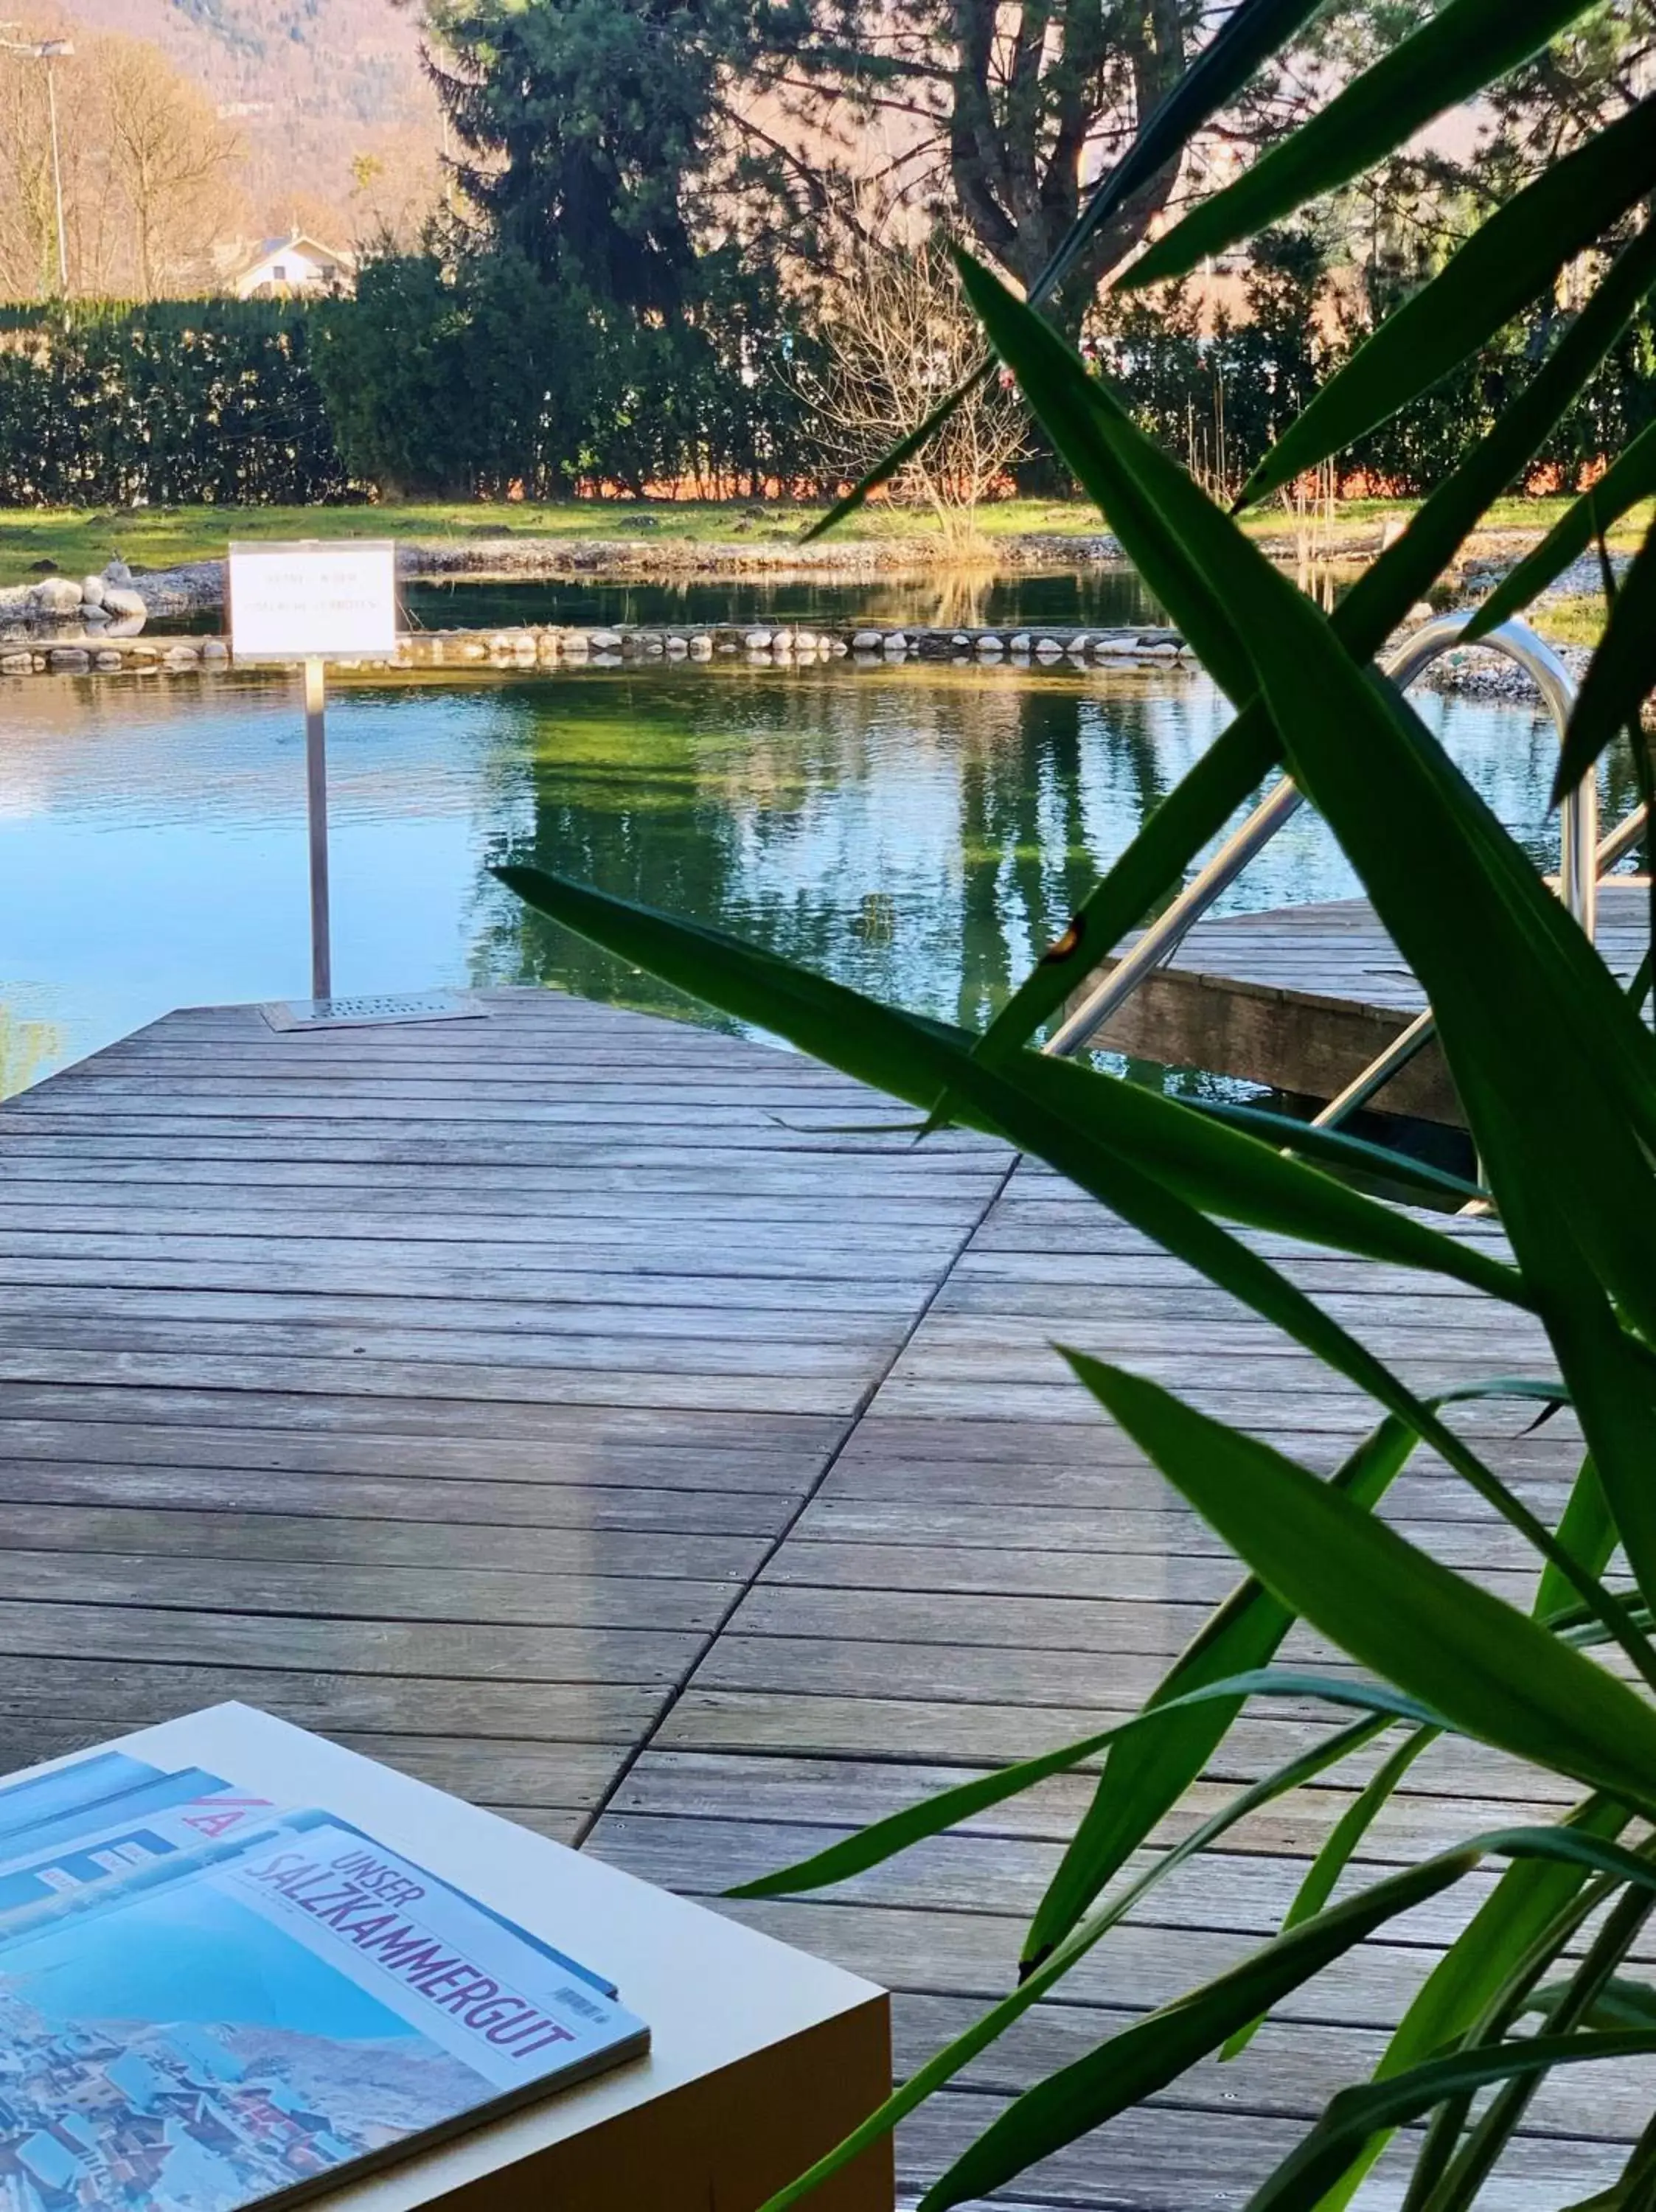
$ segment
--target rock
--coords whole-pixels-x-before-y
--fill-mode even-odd
[[[101,576],[88,575],[82,580],[80,589],[82,603],[87,607],[101,608],[104,601],[105,580]]]
[[[229,648],[223,640],[216,638],[203,640],[200,648],[202,659],[204,663],[222,664],[227,662],[229,656]]]
[[[751,653],[761,653],[769,650],[773,642],[773,633],[767,629],[755,629],[746,632],[743,641],[747,650]]]
[[[8,674],[27,674],[33,672],[33,658],[30,652],[10,652],[0,656],[0,672]]]
[[[822,642],[816,632],[806,629],[798,629],[793,633],[792,642],[795,652],[801,653],[816,653]]]
[[[1003,641],[992,634],[979,637],[976,642],[976,649],[980,657],[998,657],[1004,651]]]
[[[970,650],[974,641],[969,635],[964,632],[958,631],[954,633],[950,640],[951,646],[955,652],[966,652]]]
[[[676,634],[668,635],[665,641],[665,650],[669,657],[684,657],[688,652],[688,641],[684,636]]]
[[[49,618],[61,618],[79,613],[82,604],[81,586],[66,578],[51,575],[33,587],[30,599],[36,612]]]
[[[888,633],[883,641],[884,650],[889,654],[904,654],[908,649],[908,638],[901,629]]]
[[[0,587],[0,616],[11,613],[25,613],[31,605],[33,587],[27,585]]]
[[[94,665],[100,672],[119,671],[124,665],[123,656],[117,651],[105,647],[98,651],[94,658]]]
[[[144,618],[148,616],[147,604],[139,593],[130,588],[117,585],[106,586],[101,603],[106,611],[114,617]]]
[[[180,671],[194,670],[200,665],[198,652],[195,647],[180,641],[171,645],[165,650],[164,665],[167,669]]]
[[[700,659],[711,659],[713,650],[713,643],[711,637],[704,634],[699,634],[689,639],[688,649],[689,656]]]
[[[80,619],[83,628],[102,629],[110,624],[112,618],[106,611],[100,605],[83,605],[80,611]]]
[[[591,632],[587,641],[591,650],[599,653],[618,653],[622,650],[625,641],[622,634],[612,629],[604,629]]]
[[[1010,650],[1015,654],[1029,653],[1032,642],[1030,634],[1026,631],[1021,631],[1013,635],[1010,641]]]
[[[863,629],[853,633],[850,641],[852,650],[858,652],[877,652],[885,642],[885,634],[878,629]]]
[[[1421,600],[1411,605],[1404,620],[1410,623],[1420,623],[1434,618],[1435,611],[1429,602]]]
[[[835,637],[830,641],[826,648],[832,657],[846,657],[850,650],[844,638]]]
[[[664,657],[665,648],[664,640],[658,635],[651,633],[641,639],[641,648],[646,659]]]
[[[91,667],[91,656],[83,647],[73,646],[53,647],[48,657],[52,672],[60,673],[84,673]]]
[[[1035,641],[1034,651],[1037,657],[1047,660],[1055,660],[1062,656],[1062,648],[1057,641],[1049,637],[1042,637]]]
[[[577,629],[563,633],[561,641],[561,650],[566,656],[584,657],[589,653],[591,642],[587,633]]]
[[[118,616],[107,623],[104,634],[108,639],[136,637],[144,629],[146,617],[136,615]]]
[[[131,585],[132,573],[125,561],[118,555],[111,558],[103,573],[103,580],[106,585],[124,587]]]
[[[541,635],[537,641],[537,657],[542,662],[555,663],[561,656],[560,641],[555,633],[547,632]]]

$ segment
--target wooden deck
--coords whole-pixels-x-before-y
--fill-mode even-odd
[[[1065,1187],[989,1142],[949,1135],[917,1149],[887,1105],[797,1057],[676,1024],[526,992],[494,996],[487,1022],[276,1036],[254,1010],[179,1013],[15,1100],[0,1113],[0,1752],[8,1765],[227,1696],[252,1700],[678,1888],[706,1897],[921,1791],[1095,1727],[1148,1688],[1234,1574],[1200,1528],[1070,1382],[1048,1347],[1066,1337],[1156,1376],[1326,1467],[1364,1425],[1364,1406],[1310,1362]],[[1367,2065],[1461,1905],[1422,1912],[1303,1995],[1245,2057],[1054,2160],[1011,2200],[1028,2207],[1190,2212],[1236,2203],[1338,2082]],[[742,1916],[888,1983],[909,2066],[1006,1986],[1026,1917],[1088,1786],[1069,1779],[843,1890]],[[1034,2071],[1233,1958],[1278,1920],[1346,1788],[1309,1790],[1161,1892],[1045,2007],[904,2130],[904,2187],[915,2187]],[[1332,1309],[1422,1384],[1544,1364],[1471,1294],[1327,1256],[1292,1261]],[[1368,1865],[1506,1820],[1525,1802],[1523,1780],[1501,1760],[1447,1753],[1417,1767],[1366,1854]],[[1608,2179],[1617,2161],[1583,2136],[1581,2092],[1549,2093],[1491,2205],[1546,2207]],[[1522,1589],[1525,1562],[1464,1488],[1427,1462],[1399,1483],[1390,1510],[1444,1557]],[[1560,1504],[1573,1443],[1562,1421],[1518,1439],[1513,1415],[1472,1417],[1538,1506]],[[1285,1712],[1237,1731],[1209,1792],[1304,1741],[1312,1716]],[[1594,2082],[1591,2135],[1637,2132],[1637,2082]]]
[[[1425,1006],[1424,994],[1368,902],[1356,899],[1212,917],[1197,922],[1168,963],[1150,975],[1097,1036],[1099,1044],[1169,1066],[1202,1068],[1313,1098],[1332,1098],[1360,1073]],[[1610,965],[1626,980],[1651,942],[1649,888],[1620,878],[1600,885],[1597,940]],[[1375,1109],[1459,1125],[1465,1119],[1441,1053],[1430,1044],[1375,1097]]]

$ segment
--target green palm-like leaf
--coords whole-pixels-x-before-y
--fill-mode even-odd
[[[1551,355],[1465,459],[1418,510],[1404,533],[1357,581],[1331,617],[1335,633],[1356,660],[1371,659],[1452,557],[1469,532],[1556,425],[1656,281],[1656,224],[1647,224],[1622,252]],[[1161,805],[1081,908],[1065,938],[1038,964],[987,1031],[980,1053],[992,1060],[1024,1042],[1087,977],[1145,914],[1282,757],[1281,741],[1265,704],[1255,697]]]
[[[1637,554],[1617,590],[1604,637],[1591,663],[1570,716],[1557,774],[1554,799],[1584,777],[1621,731],[1636,726],[1645,702],[1656,689],[1656,520],[1653,522]]]
[[[1106,445],[1143,488],[1157,535],[1174,538],[1238,617],[1296,777],[1341,837],[1398,946],[1427,988],[1451,1063],[1521,1261],[1533,1282],[1618,1521],[1630,1564],[1647,1598],[1656,1589],[1656,1492],[1643,1476],[1656,1420],[1656,1383],[1593,1278],[1610,1287],[1640,1325],[1656,1334],[1656,1281],[1645,1256],[1656,1244],[1656,1194],[1641,1135],[1656,1129],[1656,1055],[1613,979],[1510,839],[1392,688],[1355,668],[1327,623],[1165,456],[1156,450],[1069,350],[986,271],[968,264],[965,280],[997,345],[1069,457]],[[1623,1645],[1647,1674],[1652,1658],[1636,1637]],[[1597,1085],[1575,1080],[1575,1054],[1596,1067]],[[1535,1052],[1537,1032],[1557,1042],[1552,1052]]]
[[[1511,570],[1481,606],[1465,635],[1471,641],[1527,607],[1544,589],[1587,550],[1596,536],[1609,530],[1635,505],[1656,494],[1656,421],[1646,426],[1592,489],[1579,495],[1538,545]]]
[[[1536,2038],[1485,2047],[1435,2060],[1379,2082],[1338,2093],[1314,2130],[1249,2200],[1246,2212],[1316,2212],[1329,2188],[1346,2170],[1352,2154],[1372,2134],[1419,2118],[1443,2101],[1489,2085],[1550,2072],[1555,2067],[1622,2060],[1656,2053],[1656,2030]]]
[[[1439,1738],[1436,1730],[1422,1727],[1404,1740],[1388,1756],[1337,1823],[1307,1869],[1283,1921],[1286,1931],[1323,1910],[1369,1829],[1405,1778],[1415,1760]],[[1221,2051],[1221,2057],[1228,2061],[1240,2055],[1264,2021],[1257,2020],[1229,2038]]]
[[[1259,159],[1231,185],[1203,204],[1143,256],[1124,282],[1135,288],[1187,274],[1200,263],[1355,178],[1404,144],[1421,127],[1523,62],[1584,12],[1580,0],[1448,0],[1423,26],[1343,89],[1320,112]]]
[[[1232,2030],[1264,2011],[1392,1920],[1452,1886],[1479,1863],[1479,1851],[1471,1848],[1398,1875],[1255,1953],[1228,1973],[1159,2009],[1018,2099],[948,2170],[921,2199],[919,2212],[939,2212],[993,2190],[1034,2162],[1165,2086],[1222,2042]]]
[[[1398,2075],[1471,2033],[1517,1972],[1522,1978],[1532,1956],[1549,1963],[1577,1930],[1591,1897],[1586,1869],[1567,1864],[1530,1862],[1511,1865],[1465,1929],[1435,1966],[1407,2009],[1375,2073],[1377,2081]],[[1389,2132],[1382,2130],[1351,2148],[1345,2172],[1327,2189],[1319,2212],[1344,2212],[1385,2147]],[[1611,1839],[1628,1825],[1629,1814],[1613,1802],[1595,1795],[1570,1815],[1570,1825],[1602,1838]]]
[[[1586,2025],[1598,2031],[1632,2028],[1656,2030],[1656,1987],[1628,1978],[1613,1977],[1597,1996],[1586,2016]],[[1536,1991],[1526,2008],[1549,2019],[1568,1992],[1568,1984],[1551,1984]]]
[[[1016,2022],[1164,1879],[1262,1806],[1316,1778],[1367,1743],[1389,1720],[1385,1714],[1344,1729],[1242,1791],[1171,1850],[1077,1930],[1047,1961],[907,2080],[877,2109],[821,2160],[766,2202],[760,2212],[785,2212],[895,2128],[905,2116],[955,2075]]]
[[[1118,1744],[1030,1924],[1022,1954],[1026,1971],[1049,1955],[1205,1768],[1233,1717],[1224,1711],[1191,1711],[1174,1729]],[[1146,1701],[1151,1708],[1170,1704],[1241,1668],[1262,1666],[1274,1656],[1294,1620],[1292,1610],[1251,1576],[1217,1609]],[[1344,1462],[1330,1480],[1362,1508],[1372,1508],[1404,1464],[1416,1439],[1407,1425],[1388,1417]],[[1448,1403],[1531,1395],[1540,1385],[1503,1380],[1452,1392],[1433,1401],[1434,1412]]]
[[[1225,2038],[1393,1918],[1446,1888],[1491,1854],[1611,1869],[1624,1878],[1656,1887],[1656,1873],[1634,1855],[1563,1828],[1499,1831],[1376,1885],[1277,1938],[1228,1972],[1165,2006],[1019,2097],[947,2171],[921,2200],[919,2212],[940,2212],[985,2194],[1162,2088],[1224,2041]],[[1382,2096],[1391,2084],[1374,2084],[1350,2094]]]
[[[1557,1531],[1559,1540],[1591,1572],[1602,1575],[1620,1540],[1604,1488],[1590,1455],[1581,1466]],[[1533,1610],[1537,1618],[1544,1621],[1563,1612],[1572,1602],[1572,1592],[1564,1577],[1550,1564],[1543,1570]]]
[[[901,1096],[958,1091],[970,1118],[1037,1154],[1157,1243],[1277,1326],[1409,1424],[1561,1570],[1640,1669],[1656,1672],[1656,1662],[1623,1602],[1559,1547],[1550,1531],[1493,1476],[1474,1451],[1385,1365],[1283,1275],[1184,1195],[1190,1175],[1211,1175],[1225,1149],[1234,1162],[1221,1203],[1244,1204],[1253,1179],[1294,1169],[1333,1193],[1330,1204],[1347,1219],[1358,1195],[1152,1093],[1031,1054],[1010,1071],[985,1068],[966,1048],[961,1033],[901,1013],[727,937],[528,869],[500,869],[500,878],[540,909],[688,990],[786,1036],[849,1073]],[[1397,1249],[1426,1237],[1446,1273],[1480,1273],[1478,1255],[1379,1206],[1372,1209]],[[1156,1176],[1136,1164],[1153,1122],[1162,1146]],[[1193,1129],[1211,1149],[1204,1164],[1193,1158],[1187,1139]],[[1289,1233],[1305,1234],[1303,1209]]]
[[[1323,385],[1257,468],[1242,493],[1241,505],[1259,500],[1351,443],[1417,397],[1486,342],[1656,185],[1656,97],[1651,98],[1542,174],[1477,228],[1437,276],[1391,314],[1342,369]]]
[[[1074,1351],[1065,1354],[1079,1378],[1199,1514],[1277,1596],[1366,1667],[1447,1717],[1459,1729],[1530,1762],[1607,1791],[1628,1804],[1656,1807],[1656,1711],[1633,1691],[1513,1608],[1448,1569],[1269,1446],[1228,1429],[1153,1384]]]

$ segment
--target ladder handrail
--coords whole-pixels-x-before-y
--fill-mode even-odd
[[[1041,1048],[1048,1054],[1066,1056],[1082,1048],[1152,972],[1168,960],[1192,927],[1306,800],[1291,779],[1284,775],[1265,795],[1165,911],[1096,984]],[[1630,848],[1637,836],[1643,810],[1621,824],[1599,848],[1597,770],[1591,770],[1562,801],[1560,896],[1590,938],[1594,933],[1598,876]],[[1534,680],[1562,741],[1577,689],[1561,659],[1529,625],[1515,618],[1501,624],[1477,642],[1513,661]],[[1473,616],[1472,610],[1434,617],[1412,634],[1382,665],[1382,671],[1404,690],[1434,659],[1457,644]]]

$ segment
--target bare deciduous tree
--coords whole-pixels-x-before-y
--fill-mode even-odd
[[[903,431],[919,421],[975,367],[980,356],[981,332],[961,296],[948,252],[937,242],[907,244],[889,240],[856,246],[827,304],[822,362],[806,377],[808,401],[828,461],[853,480],[872,467]],[[977,508],[997,492],[1027,447],[1022,404],[1009,385],[993,382],[980,389],[892,481],[892,499],[931,508],[955,550],[965,550],[975,537]]]
[[[237,144],[203,92],[175,72],[157,47],[140,40],[111,37],[97,40],[92,58],[100,94],[102,136],[115,194],[126,221],[136,296],[149,300],[173,289],[199,264],[207,245],[221,231],[224,197],[234,170]]]
[[[76,33],[74,57],[54,64],[70,289],[74,295],[152,298],[212,283],[214,250],[234,238],[243,220],[235,141],[204,93],[177,71],[157,46],[120,35]],[[44,297],[58,289],[52,146],[43,64],[29,55],[0,51],[0,293],[15,299]]]

